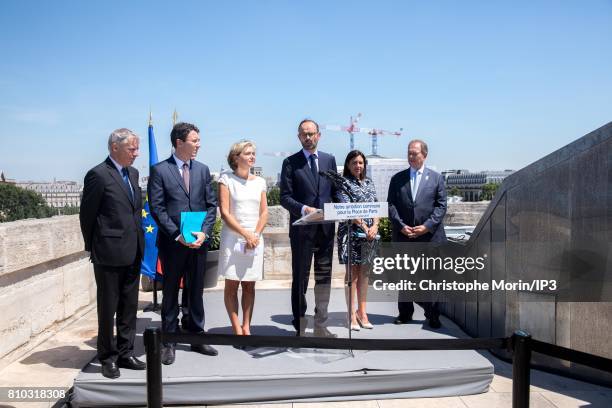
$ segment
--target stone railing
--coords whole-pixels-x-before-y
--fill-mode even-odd
[[[93,271],[87,253],[83,251],[83,244],[77,215],[35,220],[26,220],[0,224],[0,308],[2,315],[0,322],[0,357],[27,343],[34,337],[42,333],[55,323],[67,319],[94,301],[96,292]]]
[[[95,301],[96,291],[93,268],[88,259],[88,253],[82,250],[84,246],[80,230],[78,215],[26,220],[0,224],[0,309],[4,313],[0,323],[0,357],[25,344],[54,324],[68,318]],[[264,279],[291,279],[291,253],[288,234],[289,222],[288,212],[280,206],[269,207],[269,222],[264,234],[265,245],[264,260]],[[344,275],[344,266],[338,263],[337,253],[335,249],[332,271],[334,278],[342,279]],[[461,204],[453,204],[449,209],[449,215],[457,211],[453,208],[461,208]]]
[[[610,245],[612,234],[611,190],[612,160],[612,123],[609,123],[510,175],[505,179],[480,220],[465,248],[468,256],[488,256],[485,268],[478,272],[469,272],[464,275],[466,282],[475,279],[481,282],[504,281],[510,282],[542,280],[556,280],[561,291],[571,285],[573,298],[561,298],[556,294],[545,291],[479,291],[474,299],[449,302],[444,305],[445,313],[471,335],[477,337],[506,337],[518,328],[528,330],[536,339],[565,347],[612,358],[612,344],[609,340],[612,323],[612,302],[596,302],[597,296],[605,300],[611,299],[609,282],[612,278],[612,254]],[[536,354],[532,359],[535,363],[612,384],[612,375],[595,371],[579,365]],[[592,282],[586,291],[580,286],[584,282]]]
[[[461,225],[476,226],[483,214],[487,209],[491,201],[481,201],[479,202],[468,202],[450,203],[448,204],[447,213],[444,220],[444,225],[447,226]]]

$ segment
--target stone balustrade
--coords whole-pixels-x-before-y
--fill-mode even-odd
[[[0,357],[29,342],[32,337],[40,334],[54,324],[70,317],[80,310],[95,301],[96,291],[93,268],[89,261],[87,252],[83,251],[84,246],[77,215],[32,219],[0,224],[0,309],[4,313],[0,323]],[[288,235],[289,221],[288,211],[279,206],[269,207],[269,222],[264,234],[265,245],[264,258],[264,279],[291,279],[291,253]],[[344,266],[338,263],[337,251],[334,250],[332,273],[334,278],[344,278]]]
[[[0,357],[29,342],[31,338],[42,333],[53,324],[69,318],[81,309],[89,305],[95,300],[96,292],[93,270],[88,258],[88,253],[84,252],[78,217],[79,216],[60,216],[44,219],[25,220],[0,224],[0,308],[2,315],[0,322]]]

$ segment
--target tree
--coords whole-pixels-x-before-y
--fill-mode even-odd
[[[30,218],[43,218],[50,217],[56,214],[56,210],[48,206],[41,195],[33,191],[24,189],[10,184],[0,183],[0,222],[7,222]]]
[[[212,235],[210,239],[209,249],[210,251],[217,250],[220,248],[220,238],[222,226],[222,222],[221,218],[217,218],[214,225]]]
[[[380,218],[379,223],[378,231],[380,236],[381,236],[381,242],[392,242],[391,222],[389,218],[385,217],[386,218]]]
[[[280,205],[280,188],[275,186],[269,189],[267,193],[267,202],[268,206]]]
[[[462,194],[457,186],[454,186],[450,188],[447,193],[449,197],[450,196],[459,196]]]
[[[482,191],[480,196],[480,200],[492,200],[496,193],[500,185],[501,184],[492,183],[488,183],[484,185],[483,184]]]

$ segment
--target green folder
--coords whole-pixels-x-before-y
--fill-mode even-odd
[[[186,243],[191,243],[195,242],[197,238],[191,232],[202,232],[202,226],[205,218],[208,212],[181,212],[181,220],[180,231]]]

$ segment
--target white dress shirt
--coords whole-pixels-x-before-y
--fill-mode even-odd
[[[411,189],[413,201],[416,201],[416,198],[418,194],[418,191],[422,176],[424,169],[424,165],[419,169],[415,169],[411,167],[410,169]]]

